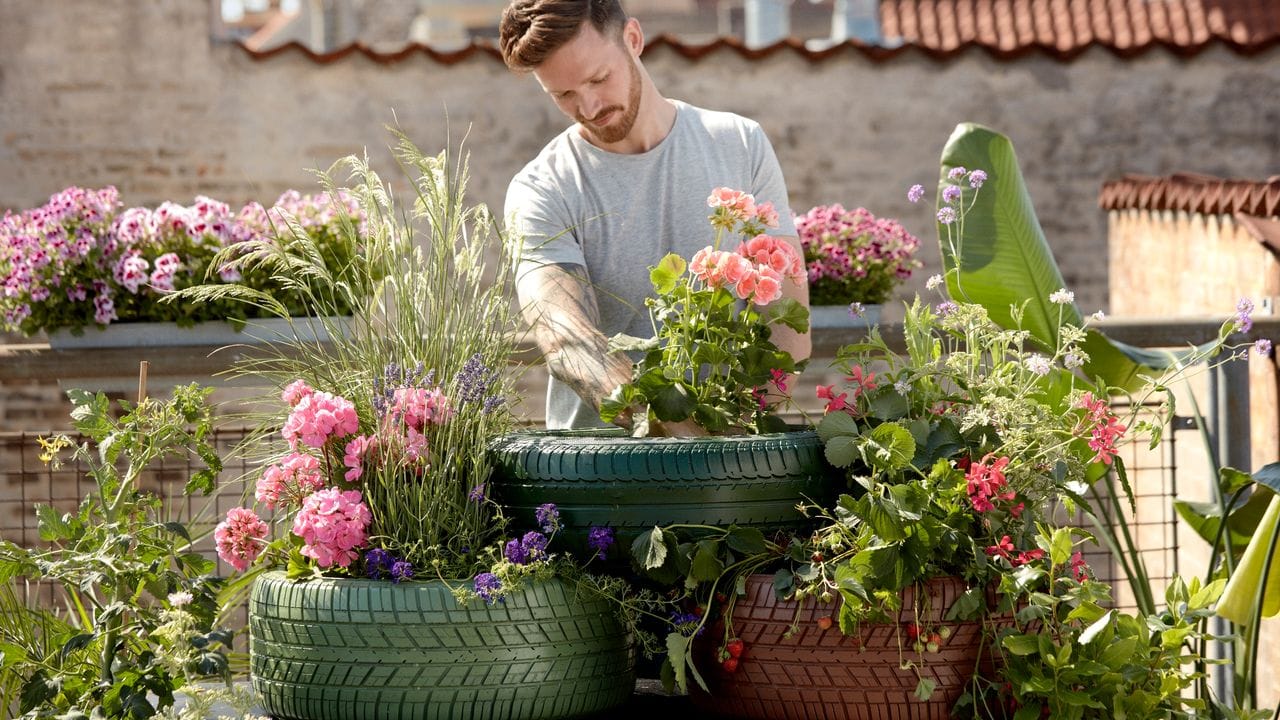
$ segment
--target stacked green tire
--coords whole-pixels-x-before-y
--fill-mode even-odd
[[[258,578],[249,599],[251,683],[271,717],[310,720],[519,720],[578,717],[614,708],[629,699],[634,689],[634,656],[631,635],[618,620],[612,604],[604,599],[579,597],[572,586],[558,580],[534,583],[490,606],[479,601],[459,606],[443,581],[393,583],[341,578],[293,582],[277,571]]]
[[[554,503],[562,514],[564,546],[582,550],[590,526],[611,526],[618,536],[615,552],[624,551],[638,534],[658,525],[682,524],[755,527],[767,533],[800,530],[807,524],[796,504],[810,501],[820,503],[830,499],[842,480],[824,460],[820,438],[811,430],[755,435],[690,438],[634,438],[608,430],[585,431],[531,431],[511,434],[496,441],[490,448],[495,470],[493,493],[519,528],[535,527],[535,508],[545,503]]]

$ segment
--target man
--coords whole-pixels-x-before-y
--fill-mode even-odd
[[[645,338],[655,334],[643,301],[652,292],[647,269],[671,251],[687,258],[713,241],[706,198],[714,188],[725,186],[753,194],[758,202],[771,201],[779,213],[780,227],[772,234],[787,238],[799,252],[783,177],[770,143],[756,122],[732,114],[705,110],[661,96],[639,58],[645,40],[638,21],[626,16],[617,0],[514,0],[502,15],[500,43],[505,62],[515,72],[530,72],[560,110],[577,123],[556,137],[510,183],[505,207],[514,236],[524,239],[517,275],[517,293],[551,372],[547,401],[548,428],[599,427],[598,404],[617,386],[631,380],[631,361],[624,355],[607,353],[607,337],[619,332]],[[810,355],[809,335],[775,328],[774,343],[800,360]],[[806,283],[786,283],[784,295],[808,304]],[[669,434],[696,434],[690,422],[659,429]]]

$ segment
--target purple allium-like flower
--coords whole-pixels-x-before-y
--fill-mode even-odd
[[[937,213],[937,220],[944,225],[952,223],[956,220],[956,213],[954,208],[948,206],[940,209]]]
[[[545,533],[552,533],[560,528],[560,514],[554,503],[546,503],[535,509],[535,517],[538,524]]]
[[[1250,298],[1245,297],[1240,299],[1237,305],[1236,320],[1236,327],[1239,332],[1248,332],[1252,329],[1253,323],[1251,316],[1254,309],[1254,305]]]
[[[412,564],[406,560],[398,560],[391,565],[390,570],[391,579],[393,583],[398,583],[404,580],[409,580],[413,578],[414,574],[414,569]]]
[[[937,314],[944,317],[951,314],[957,310],[957,305],[953,302],[948,300],[938,304],[936,307]]]
[[[364,556],[366,575],[372,579],[377,579],[381,577],[384,571],[391,566],[395,559],[390,553],[381,548],[373,548],[366,552]]]
[[[1262,356],[1269,356],[1272,350],[1273,345],[1271,340],[1266,338],[1261,338],[1254,343],[1254,346],[1257,353]]]
[[[914,184],[909,189],[907,195],[909,201],[913,203],[919,202],[922,198],[924,194],[924,187],[919,184]]]
[[[958,179],[964,176],[968,171],[962,166],[958,166],[951,169],[948,173],[948,178],[953,180]]]
[[[486,483],[480,483],[471,489],[468,494],[468,501],[475,503],[482,503],[487,497],[487,488]]]
[[[502,586],[501,580],[495,574],[486,572],[478,574],[474,579],[473,584],[473,591],[488,604],[492,604],[495,600],[497,595],[501,592]]]
[[[588,533],[587,544],[590,549],[594,550],[597,558],[601,560],[605,559],[607,554],[607,550],[612,546],[615,540],[613,528],[597,526],[592,526]]]
[[[951,203],[955,202],[961,199],[962,195],[962,191],[960,187],[955,185],[948,185],[943,189],[942,196],[944,202]]]
[[[988,176],[983,170],[975,169],[969,173],[969,183],[971,188],[978,189],[982,187]]]

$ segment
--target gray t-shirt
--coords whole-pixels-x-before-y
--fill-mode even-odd
[[[584,267],[595,291],[600,314],[600,330],[608,337],[620,332],[640,337],[652,337],[653,329],[643,300],[653,293],[647,270],[671,251],[687,258],[715,240],[707,199],[713,189],[724,186],[752,193],[758,202],[771,201],[778,213],[780,227],[769,233],[793,237],[795,232],[783,176],[770,142],[756,122],[731,113],[708,111],[675,100],[677,118],[669,135],[649,152],[623,155],[602,150],[582,138],[574,125],[553,139],[510,183],[504,209],[514,236],[524,240],[516,277],[546,264],[570,264]],[[548,428],[593,427],[602,425],[597,413],[568,387],[553,377],[548,384],[546,418]],[[722,249],[736,248],[738,237],[722,237]]]

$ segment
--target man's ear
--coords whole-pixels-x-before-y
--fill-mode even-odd
[[[632,17],[627,19],[622,30],[622,35],[623,43],[635,57],[639,56],[644,47],[644,34],[639,22],[636,18]]]

